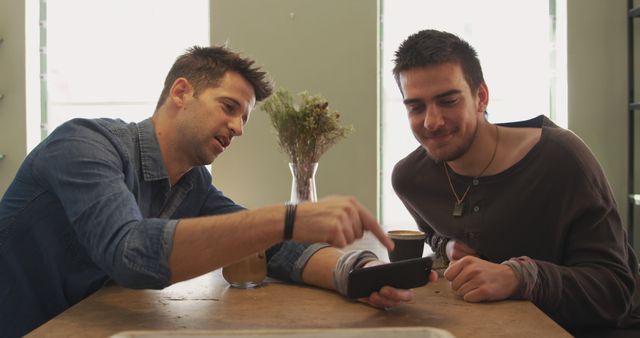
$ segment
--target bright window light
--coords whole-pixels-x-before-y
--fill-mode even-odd
[[[141,121],[153,114],[166,74],[177,56],[193,45],[209,46],[209,0],[191,0],[180,2],[169,0],[48,0],[47,5],[47,99],[48,103],[45,126],[49,133],[60,124],[75,117],[96,118],[102,117],[119,118],[127,122]]]

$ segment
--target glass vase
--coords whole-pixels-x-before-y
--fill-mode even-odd
[[[304,201],[317,202],[317,196],[315,180],[315,176],[318,165],[318,163],[289,163],[290,170],[292,174],[292,186],[291,190],[290,203],[297,204]]]

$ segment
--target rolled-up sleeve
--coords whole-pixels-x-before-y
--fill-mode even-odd
[[[44,144],[44,148],[34,160],[33,173],[35,179],[57,196],[80,241],[94,262],[120,285],[132,288],[163,288],[169,284],[168,256],[170,252],[176,222],[164,219],[143,219],[135,197],[128,185],[133,185],[132,176],[124,173],[134,171],[126,157],[126,151],[118,142],[116,138],[108,138],[108,132],[97,130],[101,126],[87,122],[79,121],[65,125],[58,132],[66,134],[64,138],[56,138]]]
[[[268,276],[290,282],[299,283],[303,283],[302,277],[302,273],[307,263],[311,256],[321,249],[328,246],[328,244],[322,243],[318,243],[310,244],[293,241],[284,241],[274,246],[267,251],[268,267]]]

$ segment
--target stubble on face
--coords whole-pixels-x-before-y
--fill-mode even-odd
[[[178,149],[180,150],[193,166],[210,165],[218,155],[213,152],[208,144],[210,140],[206,127],[202,120],[199,116],[204,108],[201,95],[191,97],[191,101],[185,106],[183,113],[182,126],[178,128],[181,132]]]
[[[241,131],[232,132],[231,128],[243,128],[236,123],[242,118],[244,124],[248,118],[249,114],[255,105],[255,93],[250,83],[239,74],[233,72],[229,72],[224,75],[218,86],[203,90],[197,97],[193,97],[189,108],[191,117],[188,130],[190,130],[192,135],[184,136],[189,140],[185,143],[194,166],[209,165],[229,146],[232,138],[242,135]]]
[[[458,160],[468,152],[475,140],[479,125],[476,102],[476,96],[471,91],[459,65],[452,63],[447,63],[421,68],[414,68],[401,73],[400,80],[413,134],[431,159],[437,162]]]
[[[475,140],[478,130],[478,124],[475,123],[472,133],[461,139],[461,143],[456,146],[452,149],[448,151],[441,149],[434,149],[434,151],[430,150],[425,139],[436,137],[449,133],[458,134],[459,132],[459,128],[449,128],[432,132],[426,132],[417,140],[419,141],[429,157],[437,163],[443,162],[449,162],[457,160],[466,154]],[[443,146],[438,148],[444,148]]]

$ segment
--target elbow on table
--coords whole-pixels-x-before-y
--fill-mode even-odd
[[[569,325],[562,325],[577,328],[596,327],[605,327],[618,328],[628,326],[624,323],[628,321],[633,311],[633,306],[637,305],[633,299],[633,289],[629,290],[625,288],[621,288],[617,293],[613,292],[609,292],[609,296],[598,301],[593,301],[592,305],[583,307],[582,310],[578,310],[574,307],[570,307],[574,310],[565,312],[562,321]]]
[[[620,327],[628,326],[626,324],[638,306],[640,294],[638,288],[640,287],[637,283],[636,276],[635,274],[625,270],[622,270],[617,272],[618,282],[616,286],[608,288],[609,294],[608,301],[605,306],[603,306],[600,312],[611,326]]]
[[[115,268],[109,275],[114,282],[120,286],[132,289],[162,289],[170,285],[168,270],[166,273],[160,273],[146,269],[127,267]]]

